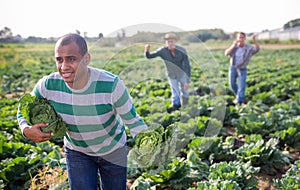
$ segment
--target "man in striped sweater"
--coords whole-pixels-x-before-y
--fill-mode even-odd
[[[58,114],[60,114],[67,125],[68,130],[64,140],[64,144],[66,155],[69,182],[71,189],[97,189],[98,181],[98,172],[101,177],[101,187],[105,190],[118,189],[122,190],[126,189],[126,172],[127,158],[125,125],[129,128],[130,132],[133,137],[142,130],[147,128],[146,124],[136,112],[128,92],[123,82],[115,75],[106,71],[93,68],[88,66],[90,59],[86,42],[80,35],[74,34],[67,34],[58,40],[55,47],[55,56],[57,69],[58,71],[42,78],[35,86],[32,94],[40,98],[45,98],[49,100]],[[48,125],[43,123],[30,126],[18,111],[18,121],[24,136],[36,142],[42,142],[50,139],[51,133],[44,133],[39,129]]]

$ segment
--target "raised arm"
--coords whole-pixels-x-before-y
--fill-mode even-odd
[[[160,51],[163,49],[161,48],[155,51],[150,53],[150,46],[151,48],[150,44],[146,44],[145,47],[145,49],[144,54],[147,59],[155,58],[156,57],[161,56]]]
[[[252,35],[252,39],[257,50],[261,48],[260,47],[256,39],[256,36],[254,35]]]
[[[233,41],[232,45],[225,50],[225,56],[230,56],[231,53],[238,44],[238,41],[236,40],[234,41]]]

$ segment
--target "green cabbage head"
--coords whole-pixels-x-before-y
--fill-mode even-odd
[[[134,146],[129,152],[128,158],[130,163],[136,163],[137,167],[154,168],[167,161],[170,157],[174,156],[176,145],[176,141],[175,143],[176,138],[175,127],[171,126],[165,128],[161,126],[157,128],[150,128],[141,132],[137,134]]]
[[[54,140],[59,140],[63,138],[66,133],[67,127],[61,116],[57,114],[53,107],[48,100],[44,98],[40,99],[35,96],[31,96],[30,94],[26,93],[20,98],[19,102],[19,106],[20,112],[24,118],[25,118],[29,125],[32,125],[40,123],[48,123],[48,126],[40,129],[44,132],[48,132],[51,131],[51,139]]]

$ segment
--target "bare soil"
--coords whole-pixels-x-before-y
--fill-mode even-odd
[[[261,44],[261,49],[300,49],[300,44]],[[225,49],[229,47],[229,45],[227,46],[221,45],[217,46],[219,45],[215,46],[208,46],[208,49],[213,50],[222,49],[226,50]]]

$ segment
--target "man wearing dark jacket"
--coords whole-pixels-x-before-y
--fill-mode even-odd
[[[164,61],[167,72],[169,84],[170,84],[172,95],[172,107],[167,110],[169,111],[178,110],[182,106],[188,104],[188,100],[189,96],[188,90],[190,81],[191,70],[190,63],[186,50],[182,47],[176,44],[179,38],[176,34],[172,33],[167,33],[164,38],[166,43],[166,45],[160,48],[155,51],[150,53],[150,45],[148,44],[145,45],[145,57],[149,59],[157,57],[161,57]],[[183,98],[180,101],[180,95]]]

